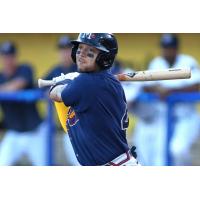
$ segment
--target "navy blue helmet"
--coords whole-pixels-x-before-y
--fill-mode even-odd
[[[72,47],[72,44],[70,38],[67,36],[63,36],[59,38],[58,43],[57,45],[59,49],[70,48]]]
[[[16,47],[14,43],[10,41],[6,41],[2,43],[0,47],[0,53],[3,55],[14,55],[18,52],[17,51]]]
[[[166,48],[170,48],[170,47],[174,48],[178,48],[179,43],[178,38],[175,34],[171,34],[167,33],[169,34],[163,34],[161,38],[161,47]]]
[[[78,47],[80,43],[86,44],[96,48],[100,50],[100,52],[96,59],[96,63],[102,68],[104,69],[109,68],[111,67],[118,52],[118,46],[117,41],[114,35],[109,33],[80,33],[77,40],[73,41],[72,42],[73,45],[72,50],[72,58],[75,63],[76,63],[76,54]]]

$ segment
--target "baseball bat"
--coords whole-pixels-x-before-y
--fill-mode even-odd
[[[123,81],[148,81],[165,80],[182,79],[189,79],[191,76],[191,72],[190,68],[176,68],[172,69],[155,70],[137,71],[132,73],[122,74],[118,74],[117,76],[118,80]]]
[[[155,70],[138,71],[130,73],[125,74],[121,74],[115,75],[118,80],[121,81],[149,81],[164,80],[183,79],[189,79],[191,76],[191,72],[190,68],[175,68],[171,69]],[[46,80],[40,79],[39,78],[38,83],[39,88],[50,86],[51,86],[57,83],[56,82],[52,80]]]

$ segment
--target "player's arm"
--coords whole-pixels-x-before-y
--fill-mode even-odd
[[[169,88],[163,87],[159,85],[151,86],[144,87],[144,90],[145,92],[156,93],[163,99],[167,97],[169,95],[173,93],[186,92],[194,92],[199,91],[199,84],[192,84],[194,85],[184,86],[186,87],[174,88]]]
[[[90,77],[86,74],[85,74],[80,77],[75,76],[78,78],[71,80],[67,79],[60,82],[53,86],[50,90],[50,94],[49,94],[51,99],[58,102],[62,102],[67,106],[71,106],[78,112],[83,112],[89,108],[92,103],[92,99],[93,101],[94,99],[93,95],[97,93],[95,85],[91,85],[91,77]]]
[[[52,86],[49,92],[49,97],[54,101],[58,102],[62,102],[62,98],[61,95],[64,89],[67,85],[59,84],[58,85]]]
[[[54,101],[59,102],[63,102],[62,98],[62,94],[63,90],[67,87],[69,83],[73,81],[75,78],[79,76],[79,73],[71,73],[64,75],[65,74],[61,74],[61,76],[53,78],[54,82],[55,80],[55,85],[53,85],[50,89],[49,93],[49,97]],[[69,96],[71,96],[70,94]]]
[[[162,90],[164,90],[168,91],[172,93],[173,92],[191,92],[198,91],[199,89],[199,84],[196,84],[188,86],[177,88],[168,88],[170,89],[160,86],[161,85],[151,86],[144,87],[144,91],[147,92],[161,93]]]
[[[17,78],[17,79],[10,81],[6,83],[0,85],[0,91],[13,91],[20,90],[26,87],[27,83],[27,81],[23,78]]]
[[[174,89],[170,89],[171,94],[173,92],[194,92],[199,91],[199,84],[196,83],[196,84],[190,86],[186,86],[181,88]]]
[[[0,91],[14,91],[21,90],[27,87],[27,86],[32,84],[33,80],[33,72],[31,68],[31,66],[27,65],[23,65],[18,68],[17,75],[15,78],[0,85]]]

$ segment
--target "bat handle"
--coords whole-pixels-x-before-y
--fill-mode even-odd
[[[39,88],[48,87],[53,85],[56,83],[52,80],[48,80],[38,79],[38,86]]]

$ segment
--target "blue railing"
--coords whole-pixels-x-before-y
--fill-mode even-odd
[[[194,92],[190,93],[175,93],[168,96],[167,100],[166,104],[167,103],[168,110],[167,115],[167,136],[166,153],[166,165],[173,165],[173,164],[169,150],[169,144],[173,135],[174,127],[174,119],[173,121],[174,115],[174,107],[176,103],[181,102],[193,103],[198,102],[200,101],[200,93],[198,92]]]
[[[46,164],[47,166],[52,165],[54,165],[54,149],[55,149],[54,145],[54,141],[55,125],[53,117],[53,107],[52,103],[44,92],[40,90],[25,90],[27,91],[8,92],[0,92],[0,101],[8,101],[33,102],[41,100],[47,102],[47,111],[46,118],[48,126],[48,132],[46,140],[47,141],[46,158]]]
[[[169,149],[169,145],[173,135],[174,127],[174,119],[173,121],[174,115],[174,107],[176,103],[181,102],[195,103],[200,101],[200,93],[198,92],[194,92],[192,93],[175,93],[168,96],[166,100],[167,108],[167,113],[166,124],[167,128],[166,141],[166,165],[168,166],[173,165],[173,164]],[[144,102],[155,102],[159,100],[158,96],[156,94],[144,93],[138,97],[137,101]]]
[[[55,147],[54,143],[55,123],[53,117],[54,116],[53,111],[53,107],[52,103],[42,90],[27,90],[26,91],[10,92],[0,92],[0,101],[18,101],[33,102],[41,100],[47,102],[47,113],[46,118],[48,125],[47,143],[46,158],[46,165],[54,165],[54,153]],[[173,118],[174,112],[174,105],[178,102],[191,102],[191,103],[200,101],[200,93],[180,93],[178,94],[173,94],[169,96],[168,97],[166,101],[168,109],[166,124],[167,128],[167,132],[166,153],[166,165],[173,165],[172,161],[171,156],[169,152],[169,144],[171,139],[173,135],[174,122]],[[156,94],[144,93],[139,96],[137,100],[141,102],[155,102],[159,100],[158,96]]]

